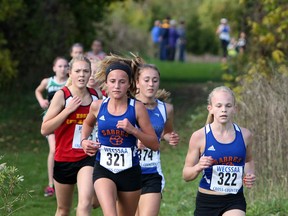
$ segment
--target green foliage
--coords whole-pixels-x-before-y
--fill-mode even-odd
[[[249,80],[249,74],[260,73],[270,76],[271,72],[269,65],[283,65],[287,64],[288,36],[288,23],[287,19],[288,11],[287,4],[283,1],[274,0],[272,1],[263,0],[255,2],[251,0],[241,1],[241,2],[246,9],[250,12],[247,18],[248,22],[251,28],[251,45],[249,49],[249,60],[250,68],[244,78]]]
[[[58,56],[64,56],[70,60],[70,55],[69,50],[72,44],[78,42],[83,43],[84,46],[90,49],[90,45],[97,35],[97,31],[94,27],[95,23],[102,19],[106,9],[113,0],[99,0],[96,2],[88,0],[79,1],[73,0],[67,0],[59,1],[55,0],[49,1],[42,1],[28,0],[14,1],[0,0],[0,24],[1,28],[0,41],[0,70],[1,74],[0,79],[3,88],[3,82],[14,81],[14,85],[29,88],[35,88],[44,77],[53,75],[52,70],[52,62]],[[16,80],[15,75],[19,75]]]
[[[26,192],[21,192],[17,191],[21,188],[22,183],[24,180],[24,176],[18,174],[19,172],[17,168],[13,166],[9,166],[4,163],[0,164],[0,195],[1,199],[0,206],[0,211],[1,215],[11,215],[15,213],[20,207],[16,208],[15,210],[15,205],[19,202],[20,202],[26,199],[29,194]],[[3,158],[3,156],[0,156],[0,162]]]
[[[189,53],[198,54],[210,53],[215,54],[218,52],[218,39],[215,35],[215,30],[210,28],[203,28],[199,19],[199,17],[197,14],[193,13],[189,19],[187,23],[187,50]]]
[[[4,21],[12,17],[16,17],[18,12],[21,7],[23,7],[23,0],[1,0],[0,3],[0,22]]]
[[[0,56],[0,88],[3,87],[8,84],[10,80],[16,77],[17,73],[17,62],[12,60],[10,50],[6,49],[1,49]],[[1,38],[1,34],[0,36]]]
[[[4,35],[2,30],[0,33],[0,88],[2,88],[9,83],[10,80],[16,77],[17,73],[17,61],[13,60],[13,58],[11,54],[11,52],[7,47],[8,42],[7,41]],[[2,25],[2,22],[12,19],[17,16],[17,15],[19,11],[23,5],[23,1],[15,1],[1,0],[0,3],[0,25],[1,29],[5,29],[5,27],[4,22]]]

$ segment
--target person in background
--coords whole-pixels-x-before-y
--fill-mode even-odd
[[[137,152],[137,138],[146,146],[154,150],[159,150],[159,142],[151,124],[149,118],[147,111],[144,104],[130,97],[135,94],[136,88],[136,84],[134,78],[138,65],[142,62],[142,58],[136,57],[129,59],[111,55],[102,60],[99,69],[98,76],[103,78],[107,87],[109,97],[103,100],[93,102],[89,113],[83,124],[82,135],[82,145],[84,150],[88,155],[92,156],[96,154],[96,159],[93,177],[95,191],[104,215],[125,216],[135,216],[138,202],[141,192],[141,169],[139,163],[139,158]],[[94,142],[87,139],[97,121],[98,127],[98,141]]]
[[[177,24],[176,20],[171,20],[170,23],[169,34],[168,38],[169,42],[168,47],[168,59],[169,61],[173,61],[175,60],[176,48],[177,41],[179,37],[177,29]]]
[[[173,105],[162,101],[156,98],[167,99],[169,93],[163,90],[159,90],[160,80],[160,73],[158,69],[155,65],[148,64],[144,64],[139,67],[136,77],[137,91],[136,98],[144,104],[148,112],[150,120],[160,143],[162,138],[172,146],[176,146],[179,141],[179,136],[173,129],[173,120],[174,112]],[[142,173],[142,190],[136,215],[139,216],[157,216],[159,213],[162,194],[163,188],[164,190],[165,180],[162,171],[160,157],[160,151],[153,151],[145,146],[139,141],[138,143],[140,162]]]
[[[186,34],[185,21],[181,20],[177,29],[178,35],[179,36],[177,42],[177,46],[178,60],[181,62],[185,62],[185,58],[186,44]]]
[[[161,26],[160,37],[160,60],[163,61],[167,60],[168,59],[168,55],[169,37],[169,30],[170,26],[169,25],[169,20],[171,20],[167,18],[165,19],[164,19]]]
[[[53,175],[56,194],[57,204],[56,216],[69,215],[72,204],[75,184],[77,184],[78,194],[78,202],[76,215],[86,216],[91,215],[92,203],[92,198],[94,193],[92,181],[92,176],[95,157],[86,155],[81,146],[81,137],[82,125],[89,111],[92,101],[98,100],[97,94],[95,90],[87,87],[88,81],[91,75],[91,65],[89,60],[81,54],[73,58],[69,64],[69,76],[72,82],[67,86],[63,87],[61,90],[56,92],[47,111],[42,123],[41,130],[42,135],[48,135],[54,132],[56,143],[54,170]],[[96,140],[95,134],[93,133],[89,134],[89,139]]]
[[[92,50],[86,53],[86,57],[90,60],[102,60],[106,57],[106,53],[103,51],[102,42],[100,40],[94,40],[91,46],[91,48]]]
[[[84,50],[83,45],[79,43],[76,43],[72,45],[70,50],[70,54],[71,58],[73,58],[79,55],[83,55],[84,54]]]
[[[227,47],[227,52],[229,57],[232,58],[236,57],[238,53],[237,50],[237,42],[235,38],[233,37],[231,37],[231,39]]]
[[[154,25],[152,29],[150,35],[151,33],[151,37],[153,45],[153,54],[154,58],[159,59],[160,55],[159,57],[159,52],[160,36],[161,28],[161,24],[160,20],[155,20]]]
[[[105,97],[106,95],[105,91],[101,90],[101,87],[102,83],[101,83],[97,80],[96,75],[98,68],[99,68],[100,60],[94,60],[96,59],[92,60],[91,61],[91,71],[92,69],[91,75],[88,82],[87,86],[91,88],[95,89],[99,97],[99,99],[102,99],[104,95]]]
[[[219,37],[222,49],[222,62],[225,63],[226,63],[227,59],[227,47],[230,41],[230,36],[231,32],[230,27],[226,18],[222,18],[220,21],[220,25],[217,28],[216,33]]]
[[[200,182],[196,199],[196,208],[194,214],[195,216],[214,215],[237,216],[244,216],[246,211],[246,203],[243,191],[243,185],[248,188],[252,187],[255,181],[255,173],[254,162],[252,154],[252,134],[248,129],[238,126],[233,120],[236,110],[236,103],[234,93],[228,87],[222,86],[213,89],[208,98],[208,116],[206,126],[194,132],[191,137],[183,171],[183,177],[186,182],[195,180],[200,173],[203,173]]]
[[[56,91],[60,90],[65,85],[68,78],[67,73],[68,63],[66,59],[62,57],[56,57],[53,63],[53,70],[55,75],[49,78],[44,78],[39,85],[35,90],[35,96],[39,104],[42,109],[47,110],[52,99]],[[53,173],[54,162],[55,146],[55,136],[53,132],[46,136],[49,146],[49,152],[47,160],[48,178],[48,186],[44,190],[44,196],[46,197],[53,196],[55,191],[54,192]],[[47,98],[45,98],[43,94],[46,90],[47,94]]]
[[[237,42],[237,51],[240,53],[238,54],[243,54],[246,49],[246,36],[245,32],[241,32],[239,38]]]

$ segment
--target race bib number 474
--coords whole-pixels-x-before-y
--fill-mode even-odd
[[[212,176],[210,188],[211,190],[224,193],[231,194],[236,194],[242,186],[243,168],[242,166],[234,166],[218,165],[214,165],[212,168]]]
[[[156,167],[160,161],[160,156],[159,151],[154,151],[148,148],[144,148],[146,149],[138,149],[138,153],[141,167]]]

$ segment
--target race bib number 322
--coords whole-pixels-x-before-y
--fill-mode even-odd
[[[211,190],[224,193],[231,194],[236,194],[242,186],[243,168],[242,166],[234,166],[218,165],[214,165],[212,168],[212,176],[210,188]]]

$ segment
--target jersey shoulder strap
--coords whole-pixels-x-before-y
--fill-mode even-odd
[[[157,106],[164,120],[164,124],[167,120],[167,112],[165,103],[157,99],[157,103],[158,105]]]
[[[98,99],[99,97],[99,96],[97,92],[94,88],[89,88],[88,86],[88,90],[90,94],[96,96]]]
[[[46,88],[48,91],[48,89],[51,85],[52,82],[54,78],[53,76],[51,77],[49,77],[48,80]]]
[[[67,86],[65,86],[61,89],[64,93],[64,97],[66,101],[69,97],[71,97],[72,96],[70,91]]]

